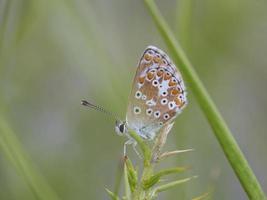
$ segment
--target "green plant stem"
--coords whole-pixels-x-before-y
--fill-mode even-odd
[[[144,166],[143,172],[140,183],[137,190],[135,195],[134,196],[133,200],[142,200],[144,199],[149,200],[151,199],[148,194],[149,194],[150,190],[145,190],[142,185],[143,182],[147,179],[152,176],[154,169],[154,164],[150,163],[150,165],[146,166]]]
[[[171,30],[161,14],[154,1],[152,0],[144,0],[145,3],[160,33],[171,53],[175,62],[188,82],[191,90],[195,97],[213,130],[217,139],[221,146],[227,158],[240,182],[247,194],[250,199],[265,199],[265,195],[259,183],[238,145],[231,133],[224,120],[219,112],[210,96],[205,88],[197,74]]]
[[[124,175],[125,189],[124,187],[125,191],[126,199],[129,200],[133,199],[131,197],[131,191],[128,178],[128,171],[126,165],[124,165]]]
[[[179,37],[186,52],[189,50],[191,45],[190,46],[191,41],[190,37],[191,35],[190,28],[191,24],[192,8],[193,4],[192,0],[178,0],[176,1],[177,7],[177,11],[176,9],[177,16],[176,21],[179,22],[175,25],[177,25],[177,29],[176,34],[178,33]]]
[[[148,145],[144,140],[133,131],[131,130],[129,130],[129,135],[133,138],[135,139],[139,146],[142,151],[142,153],[144,157],[143,159],[144,163],[143,174],[142,172],[141,181],[139,182],[141,183],[147,179],[151,176],[152,176],[154,169],[154,164],[149,161],[151,161],[151,157],[152,155]],[[144,199],[149,200],[151,199],[145,194],[148,194],[148,191],[145,191],[141,184],[137,185],[137,190],[134,192],[132,200],[140,200]]]

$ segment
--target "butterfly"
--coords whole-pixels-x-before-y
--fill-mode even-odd
[[[129,139],[124,146],[124,154],[126,154],[126,144],[133,144],[135,148],[136,142],[128,135],[128,130],[134,130],[139,136],[145,140],[153,140],[156,136],[160,129],[173,123],[174,119],[181,113],[188,103],[186,95],[186,89],[181,74],[166,53],[154,46],[148,46],[143,53],[139,62],[133,82],[128,104],[126,116],[126,120],[124,121],[116,119],[115,131],[120,135],[126,135]],[[84,105],[114,116],[114,115],[101,107],[93,104],[83,99],[82,105]]]

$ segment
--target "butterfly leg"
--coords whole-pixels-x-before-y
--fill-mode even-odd
[[[132,144],[133,144],[133,140],[131,139],[127,140],[124,144],[124,149],[123,153],[124,151],[124,156],[126,156],[127,146],[127,145]]]
[[[135,140],[131,139],[127,140],[124,144],[124,156],[126,156],[127,150],[127,145],[132,145],[134,150],[140,159],[142,159],[142,157],[140,153],[138,151],[136,147],[137,146],[137,142]]]
[[[137,146],[137,142],[135,141],[133,141],[132,145],[134,150],[140,159],[144,158],[142,156],[138,151],[136,147]]]

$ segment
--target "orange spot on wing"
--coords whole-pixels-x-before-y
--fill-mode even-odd
[[[179,98],[175,98],[174,100],[176,104],[176,105],[180,107],[182,104],[182,103]]]
[[[157,76],[161,77],[162,76],[164,72],[162,70],[158,70],[157,72]]]
[[[141,77],[139,77],[139,80],[138,80],[140,84],[143,84],[145,80],[145,76]]]
[[[150,61],[152,58],[153,57],[148,54],[146,54],[145,53],[144,58],[146,61]]]
[[[164,76],[164,80],[169,80],[171,78],[171,74],[167,73],[165,73]]]
[[[147,73],[147,78],[148,80],[152,80],[154,77],[154,73],[150,72]]]
[[[168,85],[171,87],[177,85],[177,83],[176,83],[171,80],[170,80]]]
[[[161,58],[160,58],[156,56],[153,58],[153,60],[156,64],[157,63],[161,62]]]
[[[183,102],[177,107],[182,108],[185,104],[185,102]]]
[[[172,91],[171,89],[171,94],[175,96],[175,95],[179,94],[179,91],[177,89],[173,89]]]

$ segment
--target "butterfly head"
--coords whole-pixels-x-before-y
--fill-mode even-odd
[[[127,132],[126,122],[125,121],[117,120],[116,119],[115,129],[116,133],[121,136],[126,134]]]

